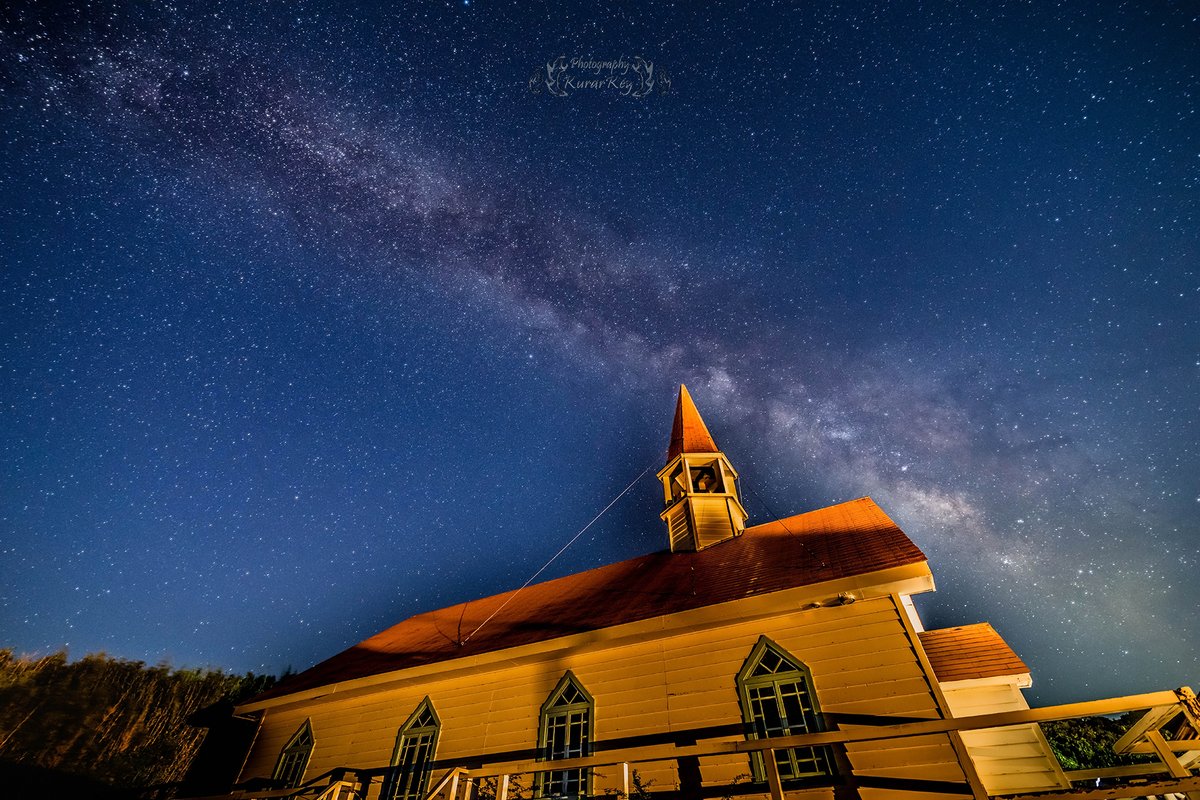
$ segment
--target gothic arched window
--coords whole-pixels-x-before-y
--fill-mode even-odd
[[[748,738],[756,739],[805,734],[822,730],[819,709],[809,669],[766,638],[762,636],[736,677]],[[799,747],[776,750],[775,757],[782,780],[832,774],[830,754],[825,747]],[[751,762],[755,778],[761,782],[766,777],[762,753],[754,753]]]
[[[296,787],[302,782],[314,745],[314,741],[310,721],[306,720],[289,740],[281,752],[273,776],[278,781],[286,788]]]
[[[538,743],[540,756],[543,760],[578,758],[591,755],[594,701],[569,670],[551,693],[541,708]],[[590,770],[585,767],[538,773],[537,784],[537,796],[547,798],[576,798],[588,796],[590,788]]]
[[[430,700],[427,696],[418,706],[399,729],[392,758],[392,770],[385,779],[380,796],[382,800],[423,800],[432,766],[440,729],[440,722]]]

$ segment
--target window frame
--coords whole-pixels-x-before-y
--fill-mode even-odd
[[[754,716],[755,702],[751,695],[751,689],[770,686],[774,690],[779,719],[786,721],[785,732],[776,735],[797,735],[822,731],[825,727],[811,671],[805,663],[764,635],[759,638],[736,676],[736,684],[747,740],[757,740],[770,737],[761,735],[760,721]],[[807,782],[836,776],[836,769],[832,754],[828,747],[799,747],[779,749],[776,754],[785,754],[787,765],[780,764],[780,779],[786,783]],[[811,707],[802,717],[800,727],[787,719],[782,706],[781,686],[798,683]],[[754,676],[753,673],[768,653],[773,653],[793,669],[775,672],[767,676]],[[763,752],[753,752],[750,759],[752,773],[755,781],[761,783],[767,779]],[[807,761],[813,762],[816,769],[802,772],[801,764]]]
[[[571,670],[567,670],[540,707],[538,733],[538,760],[547,762],[565,758],[586,757],[594,753],[595,700]],[[576,768],[567,770],[542,772],[537,773],[534,798],[585,798],[591,795],[592,781],[592,770],[588,768]],[[568,717],[566,724],[570,726],[569,714],[582,710],[586,711],[583,734],[585,738],[581,756],[573,755],[554,757],[548,753],[551,722],[558,717]],[[578,771],[578,779],[581,789],[580,794],[547,794],[548,783],[566,781],[565,774]],[[556,705],[568,687],[572,687],[583,697],[584,701],[561,705]]]
[[[720,458],[712,458],[710,459],[698,459],[688,462],[689,484],[694,495],[718,495],[727,494],[726,479]],[[713,480],[713,488],[703,489],[697,484],[697,476],[702,477],[705,471],[709,472]]]
[[[428,757],[414,783],[411,777],[402,777],[399,771],[389,772],[382,785],[380,796],[381,800],[423,800],[424,796],[433,767],[442,724],[430,697],[426,696],[417,706],[398,729],[390,763],[390,767],[399,767],[406,743],[429,735]],[[433,721],[432,725],[417,725],[419,721],[426,711]],[[417,742],[416,747],[422,746]]]
[[[311,724],[311,718],[306,718],[280,751],[272,777],[276,781],[280,781],[285,784],[284,788],[294,788],[302,785],[315,745],[315,738]],[[294,753],[298,753],[302,748],[304,752],[303,759],[298,762],[293,762],[288,759]],[[287,774],[293,771],[292,763],[299,763],[299,771],[294,778],[288,778]],[[297,745],[307,735],[307,745]]]

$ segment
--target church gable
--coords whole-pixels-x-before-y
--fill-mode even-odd
[[[1036,726],[956,733],[944,728],[902,736],[856,739],[846,731],[947,721],[958,706],[1001,702],[1025,709],[1018,685],[1028,685],[1027,667],[987,624],[924,632],[910,595],[934,589],[925,555],[869,497],[745,528],[737,474],[681,386],[662,484],[668,550],[411,617],[238,707],[239,714],[259,714],[264,726],[241,776],[289,781],[354,765],[362,787],[375,778],[385,800],[427,800],[440,791],[451,800],[464,800],[449,779],[495,780],[496,800],[527,796],[573,800],[632,791],[628,760],[638,762],[638,781],[679,800],[722,796],[825,797],[832,786],[853,786],[858,798],[891,797],[981,797],[987,787],[1029,791],[1069,785]]]

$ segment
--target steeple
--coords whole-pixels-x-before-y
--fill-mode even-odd
[[[657,475],[664,488],[665,507],[660,516],[667,524],[671,550],[675,552],[697,550],[740,535],[744,531],[746,514],[738,498],[737,474],[725,455],[718,448],[685,386],[681,384],[678,397],[666,465]]]
[[[669,461],[684,452],[695,453],[702,453],[720,452],[699,413],[685,385],[681,384],[679,392],[667,457]]]

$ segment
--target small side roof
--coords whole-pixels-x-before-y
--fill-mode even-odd
[[[918,636],[939,682],[946,682],[993,677],[1026,675],[1031,671],[991,625],[987,622],[920,632]]]

